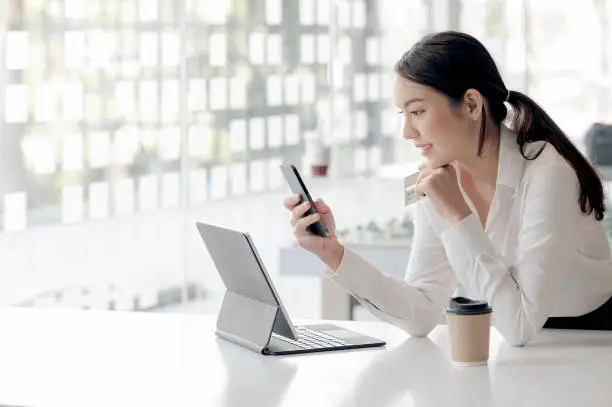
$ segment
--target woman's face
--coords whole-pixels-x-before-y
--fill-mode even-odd
[[[404,117],[403,136],[406,140],[412,141],[425,159],[428,166],[435,168],[443,166],[464,158],[472,157],[476,154],[478,141],[475,130],[475,116],[470,109],[475,107],[467,106],[468,101],[463,101],[459,106],[453,106],[448,97],[432,88],[410,81],[396,74],[394,90],[395,103]]]

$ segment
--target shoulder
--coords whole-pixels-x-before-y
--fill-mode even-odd
[[[525,152],[526,157],[522,184],[525,185],[536,180],[545,178],[551,180],[558,179],[578,183],[578,178],[574,169],[556,149],[553,145],[547,142],[537,142],[526,145]],[[532,159],[528,159],[541,151],[537,158]]]
[[[525,160],[525,174],[535,172],[540,169],[551,167],[574,169],[555,148],[553,145],[547,142],[535,142],[526,144],[525,151],[527,158],[531,157],[541,150],[542,150],[538,157],[532,160],[528,159]]]

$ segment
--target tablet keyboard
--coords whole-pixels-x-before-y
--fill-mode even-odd
[[[302,326],[295,326],[295,329],[298,334],[298,339],[297,341],[274,334],[272,335],[277,338],[292,344],[302,349],[334,348],[339,347],[352,345],[351,343],[330,335]]]

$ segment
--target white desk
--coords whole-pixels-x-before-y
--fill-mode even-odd
[[[440,326],[426,339],[409,339],[399,330],[383,323],[361,322],[342,322],[338,324],[388,340],[388,348],[285,357],[259,356],[213,336],[215,319],[205,316],[84,311],[5,309],[0,312],[0,404],[23,406],[148,406],[385,406],[569,406],[612,406],[612,333],[550,331],[541,335],[534,344],[524,348],[511,348],[504,344],[496,331],[492,336],[492,360],[488,368],[453,368],[449,361],[446,329]]]

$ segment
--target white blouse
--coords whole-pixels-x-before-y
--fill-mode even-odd
[[[578,203],[579,184],[575,171],[551,145],[547,144],[541,155],[536,160],[527,160],[521,155],[514,132],[502,126],[496,189],[484,231],[474,206],[464,192],[464,196],[473,213],[453,226],[441,218],[426,198],[416,203],[415,230],[407,272],[403,281],[387,276],[347,247],[337,271],[327,270],[328,276],[344,287],[376,316],[401,328],[415,336],[426,336],[440,320],[441,313],[453,294],[488,301],[493,308],[492,323],[510,344],[522,345],[532,339],[550,316],[579,316],[596,309],[612,296],[612,264],[610,247],[601,222],[596,221],[593,215],[583,214]],[[528,152],[543,144],[531,144]]]

